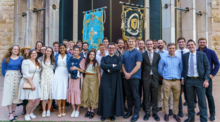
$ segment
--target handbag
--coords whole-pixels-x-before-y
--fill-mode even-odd
[[[23,85],[23,89],[29,89],[30,90],[32,88],[29,82],[24,82]],[[35,71],[31,79],[32,81],[33,79],[33,78],[37,69],[37,67],[36,65]]]

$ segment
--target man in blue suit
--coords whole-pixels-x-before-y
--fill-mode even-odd
[[[181,83],[186,85],[186,89],[188,106],[188,119],[187,119],[183,122],[194,122],[195,120],[194,100],[196,94],[198,95],[198,101],[200,112],[200,121],[203,122],[207,122],[207,108],[206,101],[205,97],[206,89],[209,85],[210,66],[209,63],[208,59],[205,53],[197,51],[196,50],[196,45],[194,41],[192,40],[188,40],[187,45],[190,51],[190,52],[187,53],[183,55],[183,66],[182,79]]]

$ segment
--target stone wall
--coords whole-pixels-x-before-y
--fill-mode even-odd
[[[14,17],[14,0],[0,0],[0,64],[1,64],[3,56],[4,56],[5,52],[7,52],[7,50],[12,44],[13,46],[13,33],[14,29],[13,25]]]
[[[212,40],[213,46],[212,44],[212,49],[215,50],[216,53],[220,61],[220,7],[219,3],[220,5],[220,0],[212,0]],[[218,72],[218,75],[220,75],[220,72]]]

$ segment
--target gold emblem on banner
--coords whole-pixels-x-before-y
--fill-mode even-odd
[[[131,26],[134,30],[137,29],[138,23],[138,19],[132,19],[131,22]]]

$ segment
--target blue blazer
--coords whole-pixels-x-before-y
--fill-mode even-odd
[[[208,59],[205,53],[197,51],[196,52],[197,68],[198,73],[199,77],[200,80],[205,81],[206,78],[209,82],[210,68],[210,67]],[[184,78],[184,82],[187,78],[188,68],[189,56],[190,52],[186,53],[183,56],[183,66],[182,77]]]
[[[58,53],[55,57],[55,65],[54,72],[56,69],[58,60],[58,56],[61,54]],[[69,59],[73,56],[70,54],[66,54],[67,58],[66,59],[67,68],[68,67],[68,63]]]

